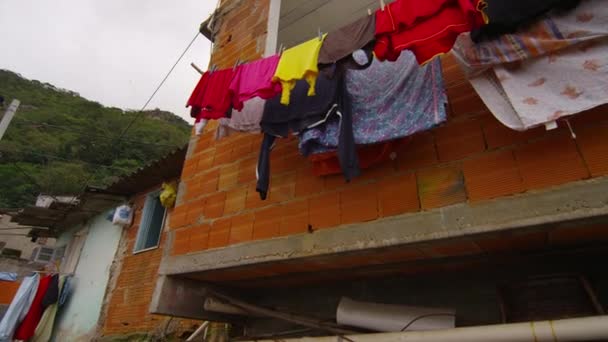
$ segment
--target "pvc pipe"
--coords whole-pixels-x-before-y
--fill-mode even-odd
[[[412,331],[447,329],[455,327],[455,311],[452,309],[448,309],[421,307],[355,301],[349,298],[343,297],[340,302],[337,309],[337,324],[365,328],[373,331],[386,332],[399,332],[403,330]]]
[[[429,331],[352,335],[347,338],[357,342],[428,342],[432,341],[449,342],[485,342],[489,341],[496,342],[551,342],[604,341],[608,340],[608,316],[594,316],[592,317],[578,318],[549,321],[519,323],[469,327]],[[313,337],[283,340],[297,342],[337,342],[337,336],[313,338]]]

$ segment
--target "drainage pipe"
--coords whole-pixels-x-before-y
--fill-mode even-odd
[[[387,333],[359,335],[348,335],[347,339],[356,342],[461,342],[465,341],[470,342],[558,342],[593,341],[608,341],[608,316],[594,316],[592,317],[565,319],[561,320],[491,325],[427,331]],[[332,342],[341,341],[338,336],[305,338],[282,340],[297,342]]]

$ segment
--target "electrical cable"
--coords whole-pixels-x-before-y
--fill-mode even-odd
[[[455,317],[456,315],[452,313],[431,313],[433,314],[429,314],[421,315],[413,319],[401,329],[402,332],[408,329],[412,324],[421,319],[429,317],[440,316],[451,316]]]

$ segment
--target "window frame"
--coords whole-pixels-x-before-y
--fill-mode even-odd
[[[163,215],[160,226],[158,238],[155,245],[145,248],[137,249],[138,243],[140,239],[144,238],[142,234],[142,223],[146,216],[146,211],[147,207],[146,205],[150,199],[154,198],[159,196],[162,190],[160,188],[153,191],[148,192],[145,196],[144,204],[142,210],[142,214],[140,220],[138,224],[138,230],[132,252],[133,255],[142,253],[157,249],[160,245],[160,242],[165,225],[166,220],[168,211],[161,203],[161,206],[163,209]]]

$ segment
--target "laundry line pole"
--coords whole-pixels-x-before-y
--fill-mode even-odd
[[[0,121],[0,141],[1,141],[4,135],[18,108],[20,104],[20,100],[14,99],[9,106],[4,115]]]

